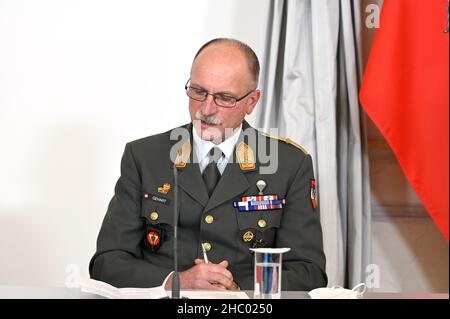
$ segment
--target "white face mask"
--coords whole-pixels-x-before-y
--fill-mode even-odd
[[[366,289],[366,285],[363,283],[357,285],[352,289],[346,289],[339,286],[334,286],[330,288],[318,288],[313,290],[308,293],[312,299],[358,299],[362,298],[364,293]]]

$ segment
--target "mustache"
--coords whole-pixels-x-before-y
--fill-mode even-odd
[[[195,114],[195,118],[196,120],[200,120],[208,124],[217,125],[218,125],[222,124],[221,120],[216,116],[215,115],[207,116],[203,115],[200,111],[197,111]]]

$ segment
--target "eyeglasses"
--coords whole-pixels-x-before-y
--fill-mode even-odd
[[[215,104],[221,107],[230,108],[235,107],[236,103],[240,101],[249,95],[255,90],[250,91],[242,97],[238,98],[222,93],[218,93],[214,94],[210,93],[203,89],[190,86],[188,86],[190,79],[185,83],[185,89],[187,94],[191,99],[202,102],[206,100],[208,95],[212,95],[214,100]]]

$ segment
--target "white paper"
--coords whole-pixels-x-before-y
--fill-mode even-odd
[[[81,282],[81,290],[84,292],[99,295],[111,299],[157,299],[171,296],[171,290],[167,291],[161,286],[150,288],[117,288],[104,282],[91,279]],[[249,299],[248,295],[242,291],[217,291],[195,290],[182,290],[180,293],[181,296],[191,299]]]
[[[192,299],[249,299],[249,296],[245,292],[241,291],[222,291],[200,290],[181,290],[180,295],[187,298]]]
[[[117,288],[111,285],[104,282],[91,279],[89,279],[81,283],[81,289],[83,292],[90,293],[102,296],[111,299],[156,299],[166,297],[166,292],[162,286],[150,288]]]

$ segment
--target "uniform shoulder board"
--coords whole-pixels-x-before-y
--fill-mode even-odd
[[[261,135],[271,138],[279,140],[291,145],[299,149],[306,155],[308,155],[309,154],[307,150],[303,147],[295,142],[288,138],[285,138],[273,136],[267,133],[263,132],[261,132]]]

